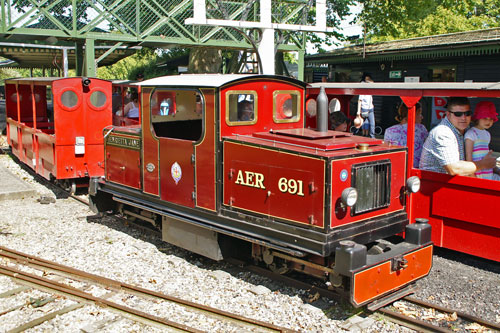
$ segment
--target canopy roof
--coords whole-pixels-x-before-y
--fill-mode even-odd
[[[365,62],[410,59],[420,59],[441,57],[477,55],[485,54],[500,53],[500,28],[478,30],[422,37],[398,40],[362,45],[349,46],[324,53],[307,56],[305,60],[309,63],[325,63],[336,64],[358,62]]]

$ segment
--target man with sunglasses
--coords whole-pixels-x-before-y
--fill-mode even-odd
[[[463,176],[470,175],[479,170],[493,168],[496,162],[495,158],[489,152],[482,160],[474,162],[465,161],[464,138],[464,134],[470,123],[472,113],[469,100],[464,97],[452,97],[448,99],[446,115],[438,125],[431,130],[423,146],[420,162],[420,168],[424,170]]]

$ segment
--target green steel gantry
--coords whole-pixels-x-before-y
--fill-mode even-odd
[[[248,36],[258,37],[258,31],[243,30],[239,31],[235,28],[186,25],[184,20],[193,16],[193,0],[0,0],[1,9],[0,32],[0,42],[45,44],[65,46],[72,45],[76,51],[76,69],[78,75],[95,76],[97,63],[118,50],[140,45],[159,48],[182,47],[195,47],[226,48],[246,50],[252,49],[252,45],[248,41]],[[259,21],[259,0],[207,0],[207,18],[252,21]],[[311,8],[308,0],[273,1],[272,12],[273,23],[303,24]],[[277,47],[281,51],[295,51],[299,53],[299,73],[303,73],[305,45],[305,33],[277,31],[275,40],[279,41]],[[96,53],[96,47],[105,45],[109,48],[106,52]]]

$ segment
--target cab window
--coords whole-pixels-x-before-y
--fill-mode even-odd
[[[154,134],[159,137],[182,139],[194,141],[198,141],[202,135],[202,114],[203,102],[201,94],[194,90],[184,90],[156,89],[151,97],[150,106],[151,118]]]
[[[226,120],[227,124],[231,126],[238,125],[246,125],[253,124],[257,122],[257,117],[258,113],[257,106],[257,93],[254,91],[228,91],[226,94]]]
[[[297,122],[300,118],[300,107],[301,103],[300,94],[298,91],[275,91],[273,94],[273,117],[274,121],[278,123],[291,122]]]

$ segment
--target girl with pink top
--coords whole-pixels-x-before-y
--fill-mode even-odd
[[[489,151],[489,144],[491,140],[491,134],[487,131],[498,119],[496,109],[494,103],[487,101],[481,101],[476,106],[472,119],[474,122],[474,126],[467,131],[465,135],[465,141],[466,161],[480,161]],[[477,178],[500,180],[500,171],[498,167],[494,169],[484,169],[474,173]]]

